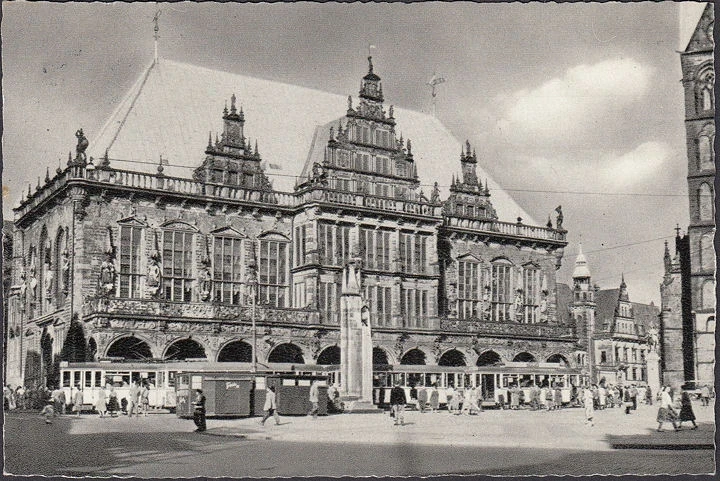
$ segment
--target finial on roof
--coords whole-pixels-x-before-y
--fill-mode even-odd
[[[72,165],[72,155],[70,151],[69,151],[68,155],[68,159],[67,164],[68,166]]]
[[[548,220],[546,226],[547,228],[551,229],[553,226],[550,215],[548,215]]]
[[[31,193],[31,185],[32,184],[28,183],[28,192],[27,197],[29,200],[32,194]]]
[[[212,146],[212,132],[210,131],[209,130],[208,144],[207,146],[209,150]]]
[[[330,141],[334,140],[334,128],[331,126],[329,130],[329,139]]]
[[[225,100],[225,104],[223,112],[224,116],[227,116],[228,114],[227,100],[226,102]]]
[[[234,115],[235,114],[237,113],[236,104],[236,97],[234,93],[231,96],[231,104],[230,113]]]
[[[61,164],[61,160],[62,159],[58,158],[58,166],[56,170],[56,173],[59,174],[62,172]]]
[[[215,145],[218,146],[220,144],[219,139],[217,132],[216,131],[215,140]]]
[[[347,104],[348,102],[348,111],[351,111],[352,109],[352,96],[350,95],[348,95]]]
[[[244,121],[244,113],[242,105],[240,107],[240,114],[239,112],[240,121]]]
[[[485,194],[488,195],[489,195],[489,186],[487,178],[486,177],[485,188]]]
[[[259,157],[258,143],[256,139],[254,149],[254,155],[255,157]]]
[[[394,106],[392,105],[390,105],[389,110],[389,118],[394,118]]]
[[[408,156],[412,156],[411,148],[412,148],[411,144],[411,140],[409,138],[407,141],[407,154]]]
[[[36,190],[40,190],[41,189],[40,176],[39,177],[38,175],[37,180]]]
[[[49,171],[49,167],[46,167],[46,172],[45,181],[47,184],[50,180]]]
[[[372,56],[368,56],[369,70],[368,74],[369,73],[373,73],[373,67],[372,60]]]
[[[469,156],[470,156],[471,152],[471,147],[469,141],[470,140],[466,140],[466,155]]]

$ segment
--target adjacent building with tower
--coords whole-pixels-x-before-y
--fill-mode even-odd
[[[661,286],[662,308],[662,327],[661,331],[663,374],[663,382],[674,385],[689,381],[714,384],[715,340],[716,261],[714,248],[715,216],[714,182],[715,178],[714,72],[713,55],[714,41],[713,37],[714,11],[712,4],[707,3],[684,50],[680,55],[684,89],[690,223],[684,236],[676,235],[674,256],[665,248],[665,273]]]

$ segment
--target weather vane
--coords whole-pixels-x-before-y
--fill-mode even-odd
[[[158,10],[155,14],[153,18],[154,28],[154,59],[156,64],[158,61],[158,39],[160,38],[159,33],[159,18],[161,14],[161,10]]]

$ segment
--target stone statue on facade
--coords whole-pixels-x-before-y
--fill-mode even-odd
[[[563,220],[564,218],[561,205],[559,205],[555,210],[557,214],[556,225],[556,230],[563,230]]]
[[[63,293],[67,293],[69,289],[70,260],[69,255],[67,250],[62,251],[61,266],[61,273],[62,277],[61,282],[62,282],[61,286]]]
[[[24,267],[22,267],[20,271],[20,293],[22,301],[24,302],[26,298],[27,291],[28,285],[27,276]]]
[[[105,258],[102,263],[100,270],[100,283],[103,295],[110,295],[115,288],[116,270],[110,253],[106,253]]]
[[[146,285],[146,292],[152,296],[157,295],[160,290],[161,270],[160,259],[160,255],[157,250],[153,250],[149,257],[147,270]]]
[[[514,298],[513,305],[514,311],[514,315],[517,321],[521,321],[523,315],[524,309],[523,293],[521,289],[518,289]]]
[[[483,290],[482,305],[482,311],[480,317],[484,320],[489,320],[491,312],[491,303],[490,296],[491,290],[490,286],[486,285]]]
[[[210,260],[206,257],[202,262],[202,266],[199,278],[200,290],[200,299],[203,301],[208,301],[211,299],[212,285],[212,275],[210,267]]]
[[[30,266],[30,275],[29,284],[31,295],[31,300],[37,300],[37,289],[38,281],[36,275],[36,269],[34,263]]]
[[[547,291],[543,291],[541,300],[539,308],[540,314],[540,322],[543,323],[547,322],[548,316],[548,308]]]
[[[84,134],[83,129],[79,129],[75,135],[78,140],[76,148],[76,161],[80,162],[84,164],[86,161],[87,157],[85,152],[89,145],[89,141]]]
[[[650,352],[659,352],[659,335],[658,328],[652,324],[648,329],[647,340],[648,345]]]
[[[435,182],[433,188],[431,195],[431,202],[434,203],[439,203],[440,201],[440,195],[438,182]]]
[[[54,288],[54,275],[51,264],[46,264],[45,271],[44,285],[45,291],[45,297],[50,300],[53,296]]]

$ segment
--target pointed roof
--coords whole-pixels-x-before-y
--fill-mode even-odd
[[[684,2],[679,3],[679,20],[680,24],[679,47],[682,51],[687,52],[709,50],[713,50],[712,28],[712,24],[714,20],[714,3]]]
[[[585,257],[582,251],[582,244],[579,244],[579,250],[575,262],[573,273],[572,275],[573,279],[580,278],[590,278],[591,276],[587,262]]]
[[[245,117],[245,135],[259,140],[263,147],[263,161],[265,171],[276,190],[292,192],[306,160],[320,157],[327,143],[330,125],[336,127],[346,104],[346,96],[187,64],[161,58],[159,62],[152,64],[143,72],[98,133],[90,142],[87,155],[102,158],[107,150],[111,168],[156,173],[160,155],[169,162],[164,167],[164,174],[173,177],[191,178],[193,170],[203,163],[209,132],[223,131],[222,114],[226,98],[234,93]],[[394,114],[398,124],[396,130],[413,139],[413,155],[420,181],[430,187],[437,180],[443,198],[448,196],[452,173],[456,165],[456,153],[461,150],[461,144],[438,119],[429,114],[395,107]],[[493,203],[501,220],[523,218],[527,224],[536,224],[525,210],[485,172],[479,163],[478,176],[486,177],[493,196]]]

